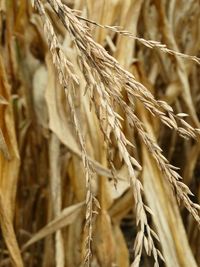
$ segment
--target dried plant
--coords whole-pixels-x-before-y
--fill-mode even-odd
[[[85,257],[85,261],[88,267],[90,263],[89,259],[91,255],[91,251],[92,229],[92,220],[93,206],[93,202],[97,203],[98,202],[92,192],[91,187],[92,172],[93,172],[90,161],[89,161],[85,146],[85,142],[82,134],[80,124],[78,120],[73,101],[72,96],[72,92],[76,83],[78,83],[78,78],[73,70],[73,65],[69,61],[64,54],[61,49],[52,25],[46,14],[44,7],[40,1],[35,1],[35,5],[43,18],[44,24],[44,31],[48,41],[49,48],[52,54],[53,62],[57,69],[59,76],[59,82],[63,87],[65,91],[70,109],[72,116],[75,128],[79,141],[81,149],[82,155],[82,160],[84,167],[85,172],[87,193],[86,194],[86,218],[87,238],[86,243],[87,251]]]
[[[140,167],[140,165],[128,152],[127,147],[130,143],[122,132],[120,118],[113,108],[112,103],[117,103],[122,107],[131,126],[136,128],[141,138],[156,161],[161,171],[169,181],[179,200],[183,202],[185,206],[200,225],[200,219],[198,213],[199,205],[193,203],[188,196],[191,193],[188,187],[179,181],[181,177],[175,172],[176,168],[169,164],[166,158],[162,155],[161,150],[149,137],[140,121],[134,114],[126,102],[122,101],[121,92],[122,88],[126,91],[130,98],[133,97],[140,100],[144,105],[153,115],[157,115],[161,121],[171,128],[176,130],[182,135],[188,137],[196,137],[196,133],[199,133],[199,129],[194,129],[182,119],[182,114],[174,115],[172,108],[164,101],[157,101],[150,92],[129,73],[122,68],[117,61],[108,54],[105,49],[93,41],[88,28],[82,24],[69,8],[60,1],[55,0],[48,2],[51,6],[66,29],[69,33],[79,53],[79,63],[84,74],[87,83],[86,87],[94,104],[97,116],[106,140],[111,143],[110,134],[113,133],[115,137],[121,157],[127,165],[129,173],[130,181],[134,196],[136,205],[136,212],[137,224],[141,228],[136,238],[134,247],[135,255],[135,259],[132,266],[139,266],[142,253],[143,244],[147,244],[145,247],[148,255],[154,254],[155,266],[159,266],[158,255],[163,259],[162,255],[156,248],[153,239],[154,232],[149,225],[146,213],[150,209],[143,203],[142,196],[143,187],[135,175],[134,167]],[[61,51],[52,26],[46,16],[44,8],[39,0],[35,0],[35,4],[39,12],[44,18],[45,35],[47,36],[50,49],[54,59],[54,63],[58,69],[59,79],[67,92],[68,101],[73,117],[83,153],[83,161],[86,172],[87,199],[86,200],[86,222],[89,226],[88,240],[91,240],[92,230],[92,200],[90,171],[90,167],[82,136],[73,105],[73,100],[71,99],[69,91],[73,85],[69,82],[78,82],[75,73],[67,66],[71,65]],[[147,45],[151,48],[156,47],[167,53],[183,56],[184,55],[175,52],[156,42],[143,40],[138,38],[143,44]],[[90,266],[89,257],[91,252],[90,245],[88,245],[86,261]],[[115,31],[118,33],[133,37],[130,33],[123,31]],[[180,120],[184,127],[178,127],[175,119]],[[185,55],[184,57],[192,59],[198,62],[198,58]]]
[[[121,236],[118,224],[122,219],[116,219],[117,223],[115,228],[115,214],[125,194],[129,212],[132,208],[134,199],[135,207],[133,212],[135,216],[137,229],[133,246],[134,256],[131,267],[137,267],[142,266],[143,251],[153,259],[154,267],[160,267],[160,260],[170,267],[168,256],[159,227],[159,218],[155,218],[157,210],[155,201],[149,201],[152,193],[147,191],[145,181],[145,172],[149,165],[142,164],[140,156],[144,159],[148,155],[152,170],[151,175],[157,175],[159,182],[166,186],[166,195],[172,197],[172,190],[179,204],[186,208],[195,221],[195,225],[200,226],[199,205],[193,201],[193,195],[189,187],[183,181],[179,169],[172,164],[159,145],[146,120],[152,120],[155,126],[163,127],[167,133],[170,128],[175,139],[181,136],[187,139],[199,139],[200,130],[197,116],[194,112],[195,108],[188,108],[188,103],[185,99],[186,106],[192,117],[194,127],[187,121],[187,114],[179,108],[179,103],[175,106],[177,113],[164,99],[157,100],[150,88],[151,84],[144,79],[144,83],[137,77],[139,72],[123,67],[114,55],[115,49],[109,51],[114,45],[115,39],[126,38],[126,42],[138,42],[140,53],[147,54],[146,58],[151,58],[153,48],[162,60],[163,55],[169,56],[164,64],[168,64],[172,57],[177,64],[177,74],[186,73],[182,60],[188,60],[188,69],[192,68],[190,64],[200,64],[200,60],[197,55],[192,56],[184,52],[176,51],[159,41],[155,41],[139,37],[130,31],[117,26],[113,26],[102,19],[100,23],[79,13],[72,1],[50,0],[34,0],[30,1],[36,13],[32,17],[31,23],[37,28],[37,33],[42,40],[46,55],[50,52],[54,68],[50,62],[47,55],[45,60],[50,76],[44,81],[51,80],[52,87],[46,90],[45,97],[37,94],[34,101],[39,98],[42,103],[35,106],[36,119],[43,129],[38,137],[34,137],[30,143],[38,142],[41,146],[40,139],[50,137],[49,149],[51,196],[53,204],[53,211],[48,201],[48,207],[47,217],[54,220],[49,223],[26,243],[22,248],[23,255],[31,256],[26,252],[30,245],[55,232],[55,266],[109,266],[116,264],[123,265],[113,251],[117,251],[118,241],[114,246],[114,239]],[[14,251],[1,217],[2,231],[14,266],[23,266],[14,232],[11,235]],[[78,241],[81,255],[67,258],[64,246],[73,247],[71,236],[75,233],[81,233],[82,224],[85,224],[83,236],[76,237],[73,242]],[[5,137],[4,129],[0,124],[0,148],[3,152],[5,159],[9,161],[12,157]],[[111,192],[111,184],[105,176],[110,177],[117,191],[123,182],[127,191],[121,190],[120,197],[116,201]],[[61,189],[64,182],[59,176],[65,177],[66,168],[65,160],[69,161],[67,172],[70,180],[68,188],[69,198]],[[107,42],[108,47],[95,41],[92,31],[92,26],[101,32]],[[95,161],[97,157],[90,156],[95,154],[95,148],[92,153],[91,145],[94,140],[100,142],[99,154],[104,166]],[[85,220],[81,215],[79,222],[70,227],[67,234],[59,229],[72,224],[82,212],[83,199],[85,203]],[[152,64],[151,80],[155,82],[154,77],[158,76],[158,67]],[[76,103],[78,97],[82,98],[84,113],[77,108]],[[155,2],[155,6],[164,18],[163,8],[164,4]],[[44,113],[48,114],[50,122],[47,122],[44,114],[40,118],[40,111],[37,107],[45,109]],[[189,96],[186,78],[179,78]],[[72,206],[62,211],[62,203],[63,199]],[[45,244],[44,248],[47,252],[52,246],[50,238]],[[129,5],[136,11],[143,3],[133,3]],[[19,148],[23,150],[24,137],[20,135]],[[197,165],[198,151],[194,149],[195,158],[193,166]],[[91,129],[91,123],[98,123],[94,134]],[[72,124],[65,120],[69,109]],[[7,221],[12,233],[12,215]],[[43,262],[43,266],[50,266],[48,256]],[[106,232],[104,240],[99,237],[102,229]],[[65,145],[65,156],[60,156],[62,152],[61,144]],[[110,249],[110,257],[105,257],[106,247]],[[66,98],[67,105],[63,107],[63,91]],[[76,156],[82,159],[82,167],[77,162]],[[94,4],[89,0],[87,6],[89,10]],[[44,30],[42,30],[37,12],[42,20]],[[163,19],[164,30],[168,29],[167,22]],[[32,50],[41,61],[39,52]],[[150,8],[150,0],[143,4]],[[28,148],[25,155],[29,155],[32,148]],[[71,179],[72,169],[76,169],[75,174]],[[129,266],[127,257],[123,266]],[[67,47],[70,51],[66,52],[65,42],[68,42]],[[67,155],[69,151],[73,155],[72,159]],[[64,167],[56,167],[56,161]],[[47,112],[43,102],[47,103],[48,108]],[[88,136],[92,136],[92,142],[88,141]],[[16,70],[13,67],[12,80]],[[173,264],[177,261],[175,256],[172,260]],[[113,221],[113,231],[109,230]],[[3,99],[0,104],[7,105]],[[67,236],[66,240],[62,237],[63,233]],[[175,80],[172,85],[180,84]],[[35,117],[30,115],[33,120],[33,129]],[[23,108],[19,116],[23,117]],[[84,179],[82,179],[82,168],[84,172]],[[131,201],[127,192],[131,192]],[[83,129],[88,126],[88,133]],[[74,199],[81,204],[74,204]],[[123,219],[123,208],[122,213],[119,217]],[[126,177],[130,181],[127,185]],[[156,188],[160,184],[151,186]],[[144,178],[142,183],[140,175]],[[97,256],[99,263],[95,262]],[[76,134],[76,139],[71,132]],[[174,9],[171,5],[169,10]],[[106,152],[107,158],[103,157]],[[194,261],[191,256],[190,262]],[[120,238],[123,245],[124,240]],[[155,225],[151,224],[152,219]]]

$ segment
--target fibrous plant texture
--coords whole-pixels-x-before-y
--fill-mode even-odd
[[[198,266],[200,262],[200,228],[199,153],[199,94],[199,46],[200,42],[199,25],[200,6],[198,1],[115,0],[99,1],[24,0],[12,1],[1,0],[0,5],[0,28],[1,38],[0,51],[0,150],[0,220],[2,233],[0,266],[54,266],[58,267],[71,266],[135,267],[160,266]]]

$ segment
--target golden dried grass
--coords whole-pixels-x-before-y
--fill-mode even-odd
[[[193,140],[199,139],[199,90],[198,86],[199,60],[199,18],[200,9],[198,1],[189,1],[181,0],[179,4],[174,1],[120,1],[83,1],[37,0],[29,2],[25,0],[7,1],[2,0],[0,7],[1,56],[0,61],[0,124],[0,183],[0,219],[2,232],[1,257],[0,266],[10,266],[10,260],[14,266],[120,266],[196,266],[200,265],[199,239],[200,235],[197,229],[200,222],[199,215],[199,185],[198,179],[199,165],[199,143]],[[186,140],[179,136],[190,138]],[[174,164],[181,169],[174,168]],[[131,242],[129,247],[128,236]]]

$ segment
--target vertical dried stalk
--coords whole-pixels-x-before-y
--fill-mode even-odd
[[[50,178],[51,196],[53,208],[53,216],[55,217],[59,216],[62,208],[62,204],[61,177],[61,173],[59,161],[60,147],[60,142],[53,132],[51,135],[51,137],[49,150],[50,174]],[[56,257],[55,255],[56,261],[56,266],[59,267],[64,267],[65,263],[65,258],[64,245],[63,238],[61,230],[60,230],[56,232],[55,241],[56,239],[55,249]]]

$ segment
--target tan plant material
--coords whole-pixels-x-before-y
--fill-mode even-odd
[[[141,101],[144,105],[153,115],[157,115],[164,124],[178,131],[180,135],[195,138],[200,129],[194,129],[182,119],[182,113],[174,115],[172,108],[165,101],[157,101],[150,92],[129,73],[122,68],[115,59],[108,54],[105,49],[93,41],[87,27],[80,22],[70,9],[59,1],[49,1],[48,2],[56,13],[60,20],[71,36],[76,47],[79,53],[79,63],[84,74],[87,83],[86,89],[91,96],[91,100],[94,104],[97,116],[99,120],[101,129],[107,142],[111,142],[110,137],[111,132],[114,134],[118,147],[121,158],[123,159],[128,168],[130,181],[136,204],[136,214],[137,224],[140,228],[136,238],[134,247],[135,259],[132,266],[139,266],[142,253],[143,243],[148,255],[153,255],[155,262],[155,266],[158,266],[158,257],[163,258],[159,250],[156,249],[153,239],[155,233],[148,224],[146,212],[152,212],[143,202],[142,197],[142,185],[135,175],[134,166],[140,169],[140,164],[128,153],[127,146],[131,144],[124,135],[121,129],[121,123],[120,118],[113,108],[111,103],[115,102],[122,107],[129,121],[130,125],[135,127],[150,152],[155,159],[160,169],[172,186],[179,200],[182,200],[185,206],[194,217],[198,224],[200,224],[200,219],[198,213],[199,206],[191,201],[188,195],[191,193],[188,187],[179,181],[180,177],[173,166],[169,164],[166,158],[161,154],[161,150],[149,137],[138,118],[134,114],[128,105],[121,98],[121,87],[127,92],[130,99],[134,97]],[[89,257],[91,252],[90,243],[92,235],[92,201],[93,197],[91,191],[91,178],[89,162],[78,123],[77,118],[70,93],[70,87],[74,87],[74,83],[78,83],[78,78],[74,72],[73,67],[59,48],[59,44],[51,24],[40,1],[36,0],[35,4],[39,12],[44,18],[44,30],[48,39],[49,47],[52,53],[54,63],[57,68],[60,82],[64,87],[66,91],[75,126],[80,142],[83,155],[83,162],[86,172],[86,185],[87,189],[86,204],[86,223],[89,229],[88,236],[86,262],[90,265]],[[150,47],[154,46],[158,47],[158,44],[147,41]],[[159,45],[162,52],[165,47],[165,52],[169,52],[164,45]],[[178,126],[176,120],[180,121],[183,127]],[[128,33],[116,31],[123,35]]]
[[[24,267],[23,262],[21,256],[19,247],[17,243],[16,237],[12,221],[14,216],[14,201],[16,194],[17,181],[17,177],[19,169],[19,158],[14,127],[14,119],[13,112],[12,108],[10,104],[11,100],[11,94],[6,73],[3,62],[2,56],[0,56],[0,93],[4,100],[6,100],[6,106],[5,102],[0,104],[0,144],[0,148],[3,153],[0,153],[0,221],[2,233],[10,254],[12,260],[13,266]]]
[[[200,151],[198,142],[200,131],[199,117],[200,111],[199,82],[199,46],[200,42],[199,25],[200,6],[197,0],[188,1],[126,0],[105,1],[81,0],[1,0],[0,5],[0,215],[2,234],[0,245],[0,266],[26,266],[59,267],[70,266],[123,267],[172,266],[183,267],[199,265],[200,215],[200,187],[198,179]]]
[[[76,204],[64,209],[60,214],[55,217],[53,221],[49,222],[50,223],[43,228],[37,233],[23,246],[23,250],[27,249],[29,246],[41,239],[51,234],[68,225],[73,223],[77,218],[78,214],[79,216],[80,211],[83,206],[83,203],[78,203],[80,204]]]
[[[75,16],[79,19],[87,22],[101,28],[110,30],[114,32],[123,36],[128,36],[126,37],[132,38],[147,47],[151,49],[158,49],[165,53],[170,54],[168,55],[178,56],[182,58],[187,60],[191,60],[199,64],[200,64],[200,58],[199,58],[196,56],[188,55],[168,48],[166,44],[162,44],[161,42],[153,40],[146,40],[146,39],[135,36],[134,35],[134,34],[128,31],[121,29],[119,28],[121,27],[115,26],[103,25],[98,23],[94,21],[83,17],[78,15]]]

